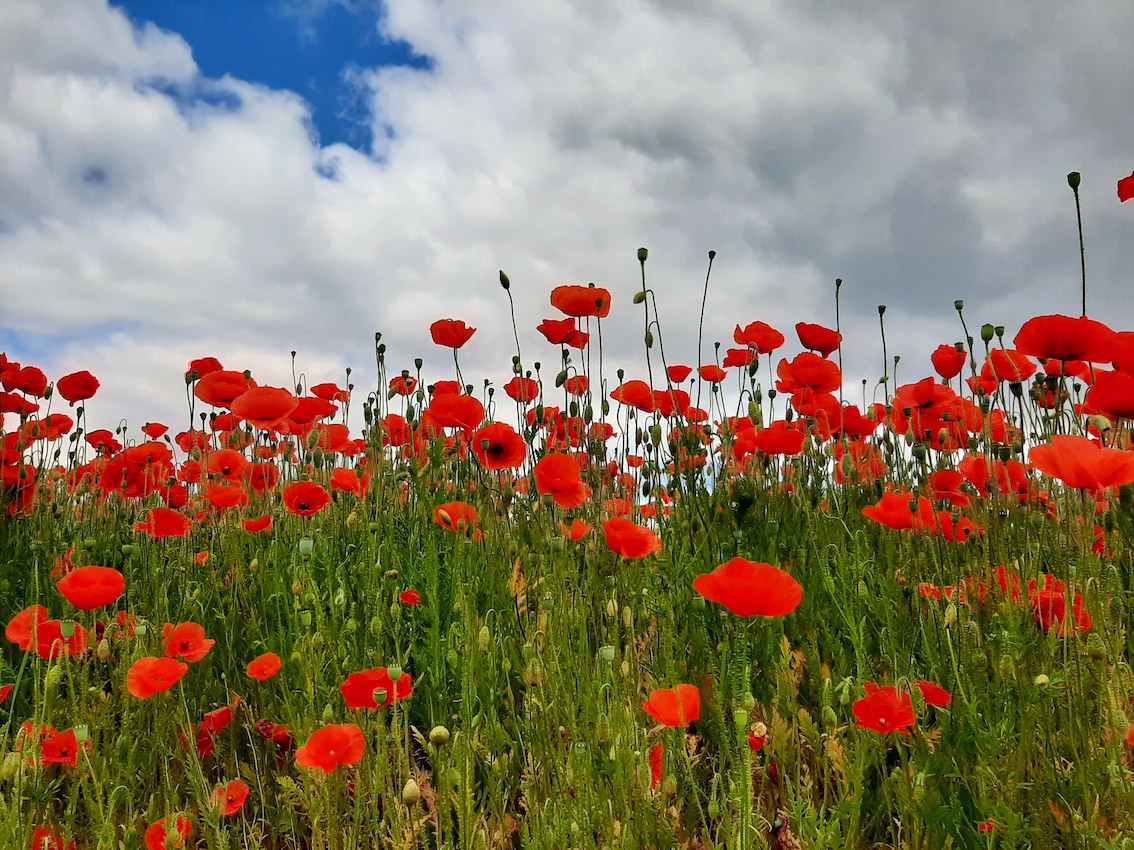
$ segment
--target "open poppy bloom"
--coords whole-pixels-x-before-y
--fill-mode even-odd
[[[463,320],[442,319],[435,322],[429,327],[433,341],[438,345],[458,349],[462,347],[475,333],[477,329],[468,327]]]
[[[188,665],[173,658],[144,657],[138,660],[131,667],[127,675],[127,690],[133,696],[140,699],[146,699],[155,694],[167,691],[175,685],[188,671]]]
[[[195,663],[204,659],[217,641],[205,638],[204,628],[197,623],[187,622],[175,626],[167,625],[164,633],[165,641],[165,653],[168,658],[174,658],[179,657],[190,663]]]
[[[437,507],[434,512],[434,519],[435,523],[448,530],[466,535],[471,533],[477,520],[477,511],[471,506],[466,503],[457,501],[448,503]]]
[[[259,681],[266,681],[271,679],[279,672],[282,667],[282,660],[277,654],[269,652],[258,657],[248,664],[247,671],[248,676]]]
[[[660,785],[662,779],[664,758],[664,744],[659,743],[650,750],[649,757],[649,763],[651,774],[651,790],[656,790]]]
[[[57,588],[70,603],[80,610],[89,611],[112,604],[120,598],[125,589],[125,579],[119,571],[112,568],[97,566],[88,566],[75,569],[57,583]]]
[[[251,424],[257,429],[266,430],[279,427],[293,414],[300,404],[300,400],[286,389],[271,387],[255,387],[244,392],[231,402],[232,414]]]
[[[917,725],[910,694],[893,687],[882,688],[871,682],[865,682],[864,686],[867,693],[866,697],[855,702],[853,712],[858,721],[856,727],[869,729],[880,734],[899,733],[906,736],[910,736],[909,728]]]
[[[60,378],[56,383],[55,388],[59,395],[72,405],[76,402],[90,399],[95,395],[100,386],[100,382],[89,371],[80,371]]]
[[[938,374],[947,381],[956,377],[961,371],[967,359],[967,352],[962,348],[958,349],[955,345],[942,344],[931,354],[931,361]]]
[[[47,737],[43,740],[41,748],[41,760],[44,765],[59,764],[73,768],[77,767],[78,754],[80,747],[74,729]],[[85,743],[89,749],[90,742],[88,739]]]
[[[233,780],[215,791],[212,798],[213,805],[220,810],[220,814],[225,817],[233,816],[241,811],[249,795],[250,790],[247,784],[240,780]]]
[[[669,689],[663,689],[652,692],[650,698],[643,706],[644,711],[660,723],[671,728],[678,728],[700,719],[700,692],[695,685],[681,684]]]
[[[656,403],[655,394],[648,384],[641,380],[632,380],[624,383],[609,393],[610,398],[621,403],[635,408],[645,413],[654,413]]]
[[[1125,202],[1134,199],[1134,173],[1128,177],[1119,180],[1117,186],[1117,192],[1120,202]]]
[[[582,481],[579,463],[568,454],[557,453],[546,455],[536,464],[533,471],[539,493],[544,496],[551,495],[558,506],[567,509],[579,507],[590,497],[590,490]]]
[[[602,521],[607,545],[614,552],[622,557],[634,559],[648,557],[649,555],[662,552],[662,541],[649,528],[638,525],[627,519],[617,517]]]
[[[712,571],[693,580],[693,588],[707,600],[723,605],[734,614],[743,617],[761,616],[768,617],[784,616],[795,610],[802,601],[803,587],[787,572],[767,564],[753,562],[740,558],[735,558]]]
[[[182,513],[169,508],[154,508],[147,514],[146,521],[135,524],[135,530],[156,539],[187,536],[192,527],[192,521]]]
[[[591,286],[568,285],[556,287],[551,293],[551,305],[568,316],[577,317],[593,316],[605,319],[609,314],[611,303],[611,295],[607,289]]]
[[[1060,315],[1036,316],[1024,323],[1012,342],[1015,349],[1024,354],[1034,357],[1059,361],[1085,361],[1093,363],[1111,363],[1116,335],[1107,325],[1084,316],[1077,318]]]
[[[376,668],[371,670],[351,674],[340,689],[348,708],[355,709],[369,709],[374,710],[386,707],[397,701],[403,700],[412,695],[412,677],[403,671],[395,684],[387,668]]]
[[[303,517],[310,517],[322,510],[331,502],[330,496],[322,486],[313,482],[301,481],[293,484],[286,488],[283,495],[284,505],[290,513]]]
[[[760,354],[769,354],[782,346],[786,340],[783,334],[762,321],[755,321],[744,327],[737,325],[734,331],[733,337],[736,344],[750,347],[754,349]]]
[[[1052,436],[1050,444],[1035,446],[1028,455],[1032,466],[1048,476],[1062,480],[1069,488],[1098,491],[1134,483],[1134,453],[1122,450],[1104,448],[1086,437],[1067,435]]]
[[[797,335],[804,348],[818,352],[820,356],[827,357],[833,352],[837,350],[842,340],[842,335],[836,331],[817,324],[812,324],[801,322],[796,325]]]
[[[937,707],[947,707],[951,704],[952,695],[947,691],[934,683],[918,680],[914,683],[919,687],[926,704]]]
[[[313,733],[305,745],[296,750],[296,761],[299,766],[321,770],[331,775],[341,765],[352,765],[360,763],[365,754],[366,742],[361,730],[356,724],[328,725]]]
[[[192,821],[186,817],[179,815],[174,819],[174,824],[167,825],[168,818],[164,818],[154,823],[145,831],[145,843],[147,850],[167,850],[185,847],[185,843],[192,833]]]

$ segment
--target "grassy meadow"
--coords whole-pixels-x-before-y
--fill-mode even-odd
[[[759,322],[702,331],[733,342],[703,349],[701,364],[667,358],[641,251],[642,287],[637,293],[559,286],[540,329],[516,329],[515,380],[500,388],[465,383],[458,356],[474,330],[455,320],[437,321],[429,371],[376,344],[377,380],[273,388],[209,357],[187,364],[183,423],[88,423],[83,407],[99,386],[89,373],[54,377],[0,355],[4,421],[0,515],[0,846],[16,848],[304,848],[604,848],[1134,848],[1134,680],[1130,674],[1134,463],[1126,420],[1134,415],[1134,337],[1085,318],[1039,316],[1018,329],[970,326],[958,301],[956,337],[933,352],[934,373],[899,384],[886,375],[867,402],[843,383],[838,326],[778,330]],[[602,368],[602,320],[611,310],[643,312],[644,368],[635,376]]]

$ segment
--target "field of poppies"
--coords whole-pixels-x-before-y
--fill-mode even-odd
[[[187,421],[104,428],[84,413],[100,382],[86,371],[54,378],[0,354],[3,488],[0,492],[0,616],[7,625],[0,667],[0,846],[18,848],[751,848],[1134,847],[1134,679],[1130,670],[1134,501],[1134,336],[1085,317],[1037,316],[1018,329],[970,326],[957,302],[957,336],[932,352],[935,373],[897,386],[885,375],[862,406],[844,398],[839,327],[799,323],[792,338],[760,321],[737,325],[724,352],[701,364],[667,359],[641,252],[640,291],[562,285],[549,294],[555,317],[517,334],[512,380],[500,387],[465,384],[457,357],[476,329],[442,318],[430,328],[439,354],[408,369],[376,339],[377,380],[274,387],[207,356],[186,365]],[[603,373],[601,326],[611,310],[643,311],[646,349],[641,375]],[[558,373],[530,369],[528,357],[560,362]]]

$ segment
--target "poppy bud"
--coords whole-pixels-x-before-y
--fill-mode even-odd
[[[487,625],[481,625],[478,636],[478,649],[482,652],[487,652],[490,645],[491,637],[490,631]]]
[[[622,620],[624,628],[628,631],[632,631],[634,623],[633,612],[629,606],[625,606],[622,610]]]
[[[110,641],[104,637],[98,644],[96,650],[96,656],[98,660],[104,663],[108,663],[112,657]]]
[[[325,641],[321,633],[317,633],[311,637],[311,649],[317,652],[321,651],[325,644]]]
[[[55,688],[61,683],[63,676],[63,670],[61,666],[56,664],[51,666],[48,670],[45,676],[44,683],[46,689],[51,690]],[[72,622],[72,631],[74,626]],[[70,621],[63,621],[65,623]]]
[[[454,668],[458,667],[460,660],[458,654],[454,649],[450,648],[446,655],[446,660],[449,665]]]
[[[1047,687],[1050,683],[1050,678],[1045,674],[1041,673],[1035,677],[1034,682],[1035,687]]]
[[[640,263],[644,263],[647,259],[648,255],[648,250],[643,247],[638,249],[637,253],[637,257]]]
[[[1067,181],[1069,186],[1072,190],[1077,191],[1081,182],[1081,174],[1078,172],[1070,172],[1067,176]]]
[[[878,312],[880,316],[884,315],[884,314],[886,310],[886,305],[879,305],[878,308]]]
[[[392,620],[396,622],[400,619],[401,615],[401,606],[396,602],[391,605],[390,610],[390,615]]]
[[[648,349],[652,349],[653,345],[654,339],[653,335],[651,331],[647,330],[645,336],[645,344]]]
[[[710,818],[716,819],[720,817],[720,805],[718,801],[714,799],[709,802],[707,808],[707,812]]]
[[[421,799],[421,792],[419,786],[413,778],[410,778],[405,784],[402,791],[402,800],[405,805],[410,806],[416,805]]]
[[[838,725],[838,719],[833,707],[829,705],[825,705],[822,710],[822,720],[824,724],[829,727],[834,727]]]
[[[450,741],[450,732],[444,725],[437,725],[430,730],[429,737],[430,743],[436,747],[442,747],[447,745]]]
[[[508,277],[504,271],[500,269],[499,274],[499,281],[502,287],[506,291],[510,291],[510,281]]]
[[[635,305],[641,304],[646,301],[647,293],[644,291],[638,291],[634,296],[632,300]]]
[[[957,620],[957,608],[954,603],[950,602],[946,608],[944,616],[944,624],[946,629],[951,629]]]

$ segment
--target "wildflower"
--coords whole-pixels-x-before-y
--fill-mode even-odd
[[[399,596],[399,603],[407,605],[420,605],[422,602],[422,596],[420,592],[415,589],[411,588],[403,592]]]
[[[539,493],[543,495],[551,495],[558,506],[567,509],[579,507],[590,497],[590,490],[582,481],[579,465],[574,458],[566,454],[557,453],[546,455],[536,464],[533,471]]]
[[[245,531],[249,533],[258,533],[266,531],[271,531],[273,527],[273,518],[270,514],[262,517],[246,519],[242,520],[242,526]]]
[[[660,723],[671,728],[682,727],[700,719],[700,691],[693,685],[681,684],[669,689],[655,690],[643,707],[644,711]]]
[[[41,757],[43,765],[58,764],[63,764],[72,768],[76,768],[79,749],[79,744],[74,729],[50,736],[44,739],[41,746]],[[89,748],[89,740],[85,743]]]
[[[645,413],[653,413],[657,404],[654,393],[648,384],[640,380],[632,380],[622,384],[609,394],[610,398],[618,402],[635,408]]]
[[[517,468],[523,464],[527,456],[527,445],[521,436],[507,423],[499,422],[487,425],[481,428],[470,438],[471,447],[478,460],[486,470],[493,471]]]
[[[438,345],[457,349],[462,347],[472,336],[476,332],[475,328],[468,327],[463,320],[441,319],[431,324],[430,330],[433,341]]]
[[[451,531],[467,534],[471,531],[477,520],[477,514],[474,508],[466,503],[457,501],[445,504],[437,507],[434,512],[434,520],[436,524]]]
[[[396,376],[390,380],[389,385],[391,397],[395,395],[409,396],[413,393],[417,386],[417,379],[407,374]]]
[[[205,403],[216,407],[229,408],[233,401],[248,390],[256,386],[255,382],[245,376],[243,372],[219,370],[208,373],[200,378],[195,385],[193,391],[194,396]]]
[[[886,492],[879,503],[862,509],[862,513],[866,517],[896,530],[913,529],[915,524],[915,516],[909,508],[915,494],[899,492]]]
[[[1045,633],[1050,632],[1052,628],[1057,628],[1057,635],[1084,634],[1090,630],[1092,623],[1090,615],[1084,606],[1082,593],[1075,593],[1072,605],[1072,620],[1068,622],[1067,613],[1068,602],[1065,583],[1051,575],[1045,575],[1043,587],[1037,590],[1037,580],[1031,579],[1028,583],[1028,596],[1034,610],[1034,619],[1043,629]]]
[[[56,383],[55,388],[59,395],[72,405],[76,402],[90,399],[95,395],[100,386],[100,382],[89,371],[80,371],[60,378]]]
[[[192,833],[192,821],[187,817],[176,815],[173,825],[167,826],[168,818],[164,818],[152,824],[146,831],[144,839],[147,850],[174,850],[185,847],[185,843]]]
[[[192,521],[182,513],[168,508],[154,508],[147,515],[145,521],[135,524],[135,530],[146,534],[155,539],[161,539],[171,537],[182,537],[187,536],[192,527]]]
[[[917,680],[916,684],[920,690],[925,701],[929,705],[937,707],[948,707],[952,700],[952,696],[949,692],[937,685],[927,681]]]
[[[593,286],[566,285],[557,287],[551,293],[551,305],[568,316],[577,317],[593,316],[603,318],[608,316],[611,304],[611,293],[606,289]]]
[[[480,401],[473,396],[454,394],[444,394],[439,396],[435,395],[430,404],[427,413],[440,428],[460,428],[470,435],[483,421],[486,412]]]
[[[952,345],[942,344],[931,354],[931,361],[939,376],[950,381],[960,373],[967,359],[967,352]]]
[[[838,348],[842,341],[842,335],[836,331],[817,324],[810,324],[801,322],[796,325],[797,336],[804,348],[817,352],[823,357],[827,357]]]
[[[289,512],[295,515],[303,517],[309,517],[325,508],[331,501],[329,494],[323,487],[313,482],[297,482],[287,487],[283,494],[284,505]]]
[[[1036,364],[1027,359],[1027,355],[1014,349],[1005,349],[993,348],[981,369],[981,377],[998,383],[1005,381],[1016,383],[1028,380],[1037,370]]]
[[[733,337],[736,344],[753,348],[760,354],[768,354],[783,346],[786,340],[783,334],[761,321],[756,321],[742,328],[738,324],[734,331]]]
[[[662,553],[662,542],[650,529],[621,518],[614,518],[602,521],[607,545],[614,552],[623,557],[636,559]]]
[[[361,729],[355,724],[328,725],[312,734],[305,745],[296,750],[296,761],[299,766],[322,770],[330,775],[341,765],[356,765],[364,758],[366,744]]]
[[[519,376],[515,376],[504,387],[506,394],[515,401],[522,403],[529,403],[539,398],[539,383],[533,379]]]
[[[166,425],[159,423],[147,423],[140,428],[144,434],[152,440],[158,440],[167,433],[169,429]]]
[[[574,519],[569,527],[561,521],[560,528],[564,535],[573,541],[581,540],[585,536],[593,530],[593,526],[580,519]]]
[[[867,693],[866,697],[855,702],[853,712],[858,721],[856,727],[869,729],[880,734],[888,734],[896,731],[906,736],[912,735],[907,728],[917,725],[910,695],[893,687],[882,688],[871,682],[865,682],[864,686]]]
[[[340,689],[348,708],[355,709],[377,709],[386,707],[397,701],[406,699],[412,695],[412,677],[403,671],[395,684],[388,668],[376,668],[371,670],[351,674]]]
[[[215,644],[216,640],[206,639],[204,628],[196,623],[188,622],[176,626],[166,625],[164,632],[166,657],[171,658],[182,657],[186,662],[195,663],[203,659]]]
[[[770,617],[784,616],[795,610],[802,601],[803,587],[787,572],[767,564],[753,562],[740,558],[734,558],[707,574],[699,576],[693,581],[693,589],[706,599],[723,605],[739,617],[759,616]]]
[[[1117,186],[1117,192],[1120,202],[1125,202],[1134,198],[1134,173],[1130,176],[1119,180]]]
[[[249,786],[241,780],[234,780],[215,790],[212,799],[214,806],[220,810],[221,816],[228,817],[239,813],[243,807],[249,795]]]
[[[274,677],[282,667],[282,660],[277,654],[270,652],[259,656],[248,664],[247,675],[252,678],[261,681],[267,681]]]
[[[1070,488],[1100,491],[1112,487],[1119,487],[1134,482],[1134,453],[1117,449],[1106,449],[1084,436],[1058,435],[1051,438],[1050,444],[1036,446],[1029,454],[1029,462],[1042,473],[1061,480]]]
[[[32,835],[31,850],[74,850],[75,846],[74,840],[64,845],[63,837],[53,828],[45,826],[38,826],[33,831]]]
[[[589,341],[589,334],[576,329],[576,318],[569,318],[562,320],[545,319],[536,329],[545,336],[549,342],[555,345],[562,345],[582,350]]]
[[[140,699],[146,699],[155,694],[165,692],[174,686],[188,671],[188,665],[171,658],[144,657],[138,660],[131,667],[127,675],[127,690],[133,696]]]
[[[121,572],[112,568],[97,566],[75,568],[57,583],[57,588],[67,601],[80,610],[89,611],[112,604],[120,598],[125,589],[125,580]]]
[[[664,748],[664,744],[659,743],[649,751],[649,763],[651,774],[651,790],[656,791],[661,782],[663,770]]]
[[[233,414],[261,431],[278,428],[289,419],[299,406],[300,400],[286,389],[273,387],[254,387],[243,392],[232,401],[231,410]]]
[[[1076,318],[1060,315],[1037,316],[1025,322],[1013,340],[1014,348],[1023,354],[1038,358],[1059,361],[1085,361],[1093,363],[1111,363],[1116,335],[1107,325],[1084,316]]]

